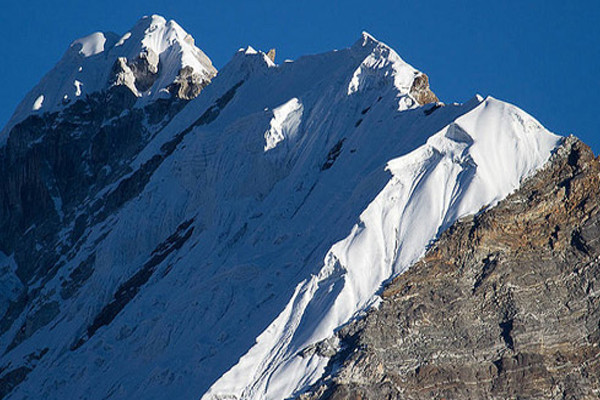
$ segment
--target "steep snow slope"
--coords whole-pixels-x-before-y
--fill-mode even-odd
[[[512,106],[488,98],[475,108],[429,138],[426,144],[401,157],[391,159],[386,166],[392,177],[382,190],[361,214],[347,237],[331,246],[324,257],[321,269],[298,284],[286,308],[257,340],[257,344],[222,378],[211,389],[205,398],[219,398],[224,395],[234,395],[244,398],[283,398],[319,377],[327,360],[315,350],[298,356],[302,350],[331,336],[334,330],[377,299],[372,296],[388,278],[403,271],[423,255],[427,244],[455,220],[486,205],[493,204],[518,187],[520,180],[529,175],[544,162],[557,143],[557,138],[543,130],[540,125]]]
[[[179,79],[185,79],[193,71],[199,79],[209,81],[217,72],[206,55],[194,45],[194,39],[173,20],[167,22],[162,16],[152,15],[141,19],[131,30],[122,36],[109,32],[97,32],[73,42],[57,65],[26,95],[7,125],[7,130],[32,113],[53,112],[73,103],[89,94],[107,89],[111,86],[120,85],[127,86],[137,97],[143,97],[146,101],[171,95],[169,86]],[[182,73],[186,67],[192,70]]]
[[[521,110],[494,99],[476,97],[465,104],[419,106],[411,91],[420,74],[386,46],[365,33],[352,47],[276,65],[263,53],[249,48],[240,50],[199,97],[189,103],[130,163],[133,172],[85,202],[96,215],[108,213],[107,219],[88,218],[74,255],[64,258],[55,275],[29,284],[41,301],[29,305],[1,338],[3,353],[0,364],[12,371],[25,366],[27,378],[11,392],[10,398],[196,398],[283,399],[302,390],[321,376],[334,342],[326,340],[339,327],[378,301],[376,294],[382,283],[404,270],[424,252],[428,243],[457,218],[493,204],[519,186],[520,181],[542,166],[560,140]],[[19,330],[52,304],[60,310],[27,339],[10,347]],[[140,193],[116,211],[100,200],[129,186],[141,187]],[[64,296],[65,285],[76,280],[75,290]],[[61,236],[67,238],[75,227],[65,226]]]

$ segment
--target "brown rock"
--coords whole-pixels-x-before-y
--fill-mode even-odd
[[[215,74],[212,74],[208,76],[204,76],[195,72],[192,67],[186,66],[180,70],[175,82],[168,87],[169,91],[175,95],[178,99],[190,100],[198,96],[202,89],[208,85]]]
[[[439,101],[436,95],[430,90],[428,76],[423,73],[419,73],[415,78],[413,82],[412,86],[409,92],[421,106],[430,103],[434,103]]]

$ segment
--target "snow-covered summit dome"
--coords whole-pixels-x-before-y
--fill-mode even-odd
[[[193,38],[175,21],[166,19],[158,15],[144,16],[123,36],[110,32],[97,32],[73,41],[60,61],[26,96],[17,108],[7,126],[9,128],[33,113],[53,112],[92,93],[108,89],[113,86],[127,86],[132,93],[146,101],[174,95],[181,98],[191,98],[196,96],[201,88],[206,85],[217,72],[209,58],[196,46]]]

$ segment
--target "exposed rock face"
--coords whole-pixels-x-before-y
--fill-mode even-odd
[[[328,374],[302,399],[597,399],[600,393],[600,164],[588,147],[571,136],[556,153],[549,165],[496,207],[479,215],[457,223],[443,234],[422,260],[392,282],[385,290],[380,308],[369,313],[366,318],[344,328],[340,334],[344,348],[332,359]]]
[[[148,49],[140,54],[135,60],[129,61],[124,57],[118,58],[113,67],[111,82],[112,86],[124,86],[130,89],[134,93],[142,93],[150,89],[159,76],[160,65],[158,56],[153,51]],[[211,71],[207,74],[198,72],[189,66],[182,67],[177,76],[171,85],[167,88],[168,92],[179,99],[190,100],[198,96],[201,90],[209,84],[212,78],[216,75],[216,71]]]
[[[157,78],[159,70],[159,58],[157,54],[150,49],[146,49],[145,51],[141,52],[135,60],[129,61],[124,57],[119,57],[115,63],[113,70],[114,77],[112,78],[113,86],[126,85],[133,93],[144,92],[151,88]]]
[[[438,102],[439,100],[435,94],[430,90],[429,84],[429,80],[427,75],[423,73],[419,73],[415,78],[413,82],[412,86],[410,90],[410,94],[415,98],[420,105],[431,103]]]
[[[13,257],[18,266],[14,272],[22,284],[21,292],[9,300],[8,307],[0,323],[0,334],[5,333],[28,303],[38,304],[30,312],[26,322],[12,342],[11,348],[30,336],[38,329],[51,321],[58,311],[57,305],[37,297],[36,291],[27,292],[26,285],[37,280],[47,281],[55,274],[59,266],[75,254],[81,244],[84,227],[93,220],[105,218],[107,214],[99,211],[110,203],[123,204],[137,192],[130,190],[124,192],[116,199],[84,205],[84,199],[92,198],[107,185],[132,171],[127,162],[145,146],[156,130],[165,125],[186,102],[175,97],[155,102],[142,109],[132,107],[137,97],[128,89],[118,85],[103,93],[98,93],[78,101],[59,113],[32,115],[10,130],[6,145],[0,149],[0,168],[3,172],[0,181],[0,252]],[[83,264],[81,273],[75,275],[69,292],[89,276]],[[66,226],[70,226],[69,233],[61,237],[59,233]]]
[[[168,90],[178,98],[187,100],[191,100],[199,95],[200,91],[210,83],[210,79],[208,79],[204,76],[195,72],[191,67],[187,66],[182,68],[173,84],[169,86]],[[213,74],[210,78],[214,77]]]

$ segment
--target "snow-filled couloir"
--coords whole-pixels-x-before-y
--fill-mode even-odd
[[[47,271],[22,284],[29,297],[0,337],[3,353],[0,364],[7,372],[26,367],[26,377],[11,388],[9,398],[125,398],[282,399],[295,396],[320,377],[335,347],[334,331],[377,303],[381,285],[422,257],[429,243],[457,219],[494,204],[519,187],[520,182],[542,167],[561,140],[524,112],[499,100],[477,96],[463,104],[442,104],[429,89],[426,76],[402,60],[395,51],[364,32],[354,46],[277,65],[265,53],[249,48],[239,50],[205,89],[153,135],[145,146],[127,161],[128,172],[89,195],[70,214],[66,211],[53,248],[69,247]],[[90,59],[108,46],[99,35],[77,49]],[[4,247],[2,259],[10,260],[10,271],[26,268]],[[12,288],[18,272],[6,272]],[[47,92],[40,111],[47,100],[61,94]]]

